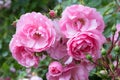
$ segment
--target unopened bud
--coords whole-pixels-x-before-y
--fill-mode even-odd
[[[107,73],[107,71],[105,70],[101,70],[99,73],[102,75],[106,75]]]
[[[103,56],[106,55],[106,51],[103,47],[101,51],[101,52]]]
[[[115,52],[117,52],[117,54],[120,50],[120,48],[117,44],[114,48]]]
[[[89,54],[87,54],[86,57],[88,60],[92,60],[92,56]]]
[[[56,12],[54,10],[50,10],[49,14],[51,18],[52,17],[55,17],[56,16]]]
[[[16,27],[17,21],[18,20],[14,21],[13,20],[12,26]]]
[[[112,26],[111,30],[114,34],[116,31],[117,30],[115,25],[113,25],[113,28]]]

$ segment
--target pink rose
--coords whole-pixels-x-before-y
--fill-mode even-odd
[[[68,54],[74,58],[74,59],[78,60],[82,60],[86,61],[86,55],[89,54],[91,55],[94,60],[98,59],[100,56],[100,50],[102,46],[105,41],[105,37],[100,33],[96,31],[92,32],[81,32],[77,34],[72,38],[68,40],[67,45]]]
[[[71,76],[71,71],[67,71],[58,76],[53,76],[48,73],[46,75],[47,80],[70,80]]]
[[[88,80],[89,73],[85,66],[80,64],[78,65],[74,64],[70,64],[65,66],[63,71],[61,75],[55,76],[53,76],[48,73],[47,74],[47,80]]]
[[[50,20],[45,16],[40,13],[33,12],[31,13],[27,13],[21,16],[17,23],[16,28],[16,34],[21,38],[19,39],[23,42],[21,43],[25,45],[24,46],[32,50],[33,51],[37,52],[41,52],[41,51],[45,50],[53,44],[55,40],[55,31],[53,27],[52,21]]]
[[[14,58],[18,61],[18,63],[22,65],[23,66],[28,67],[32,67],[33,66],[37,67],[38,65],[39,58],[35,56],[34,52],[32,52],[27,48],[22,45],[20,39],[19,41],[19,36],[18,35],[14,35],[11,41],[10,42],[9,47],[13,57]]]
[[[60,30],[59,23],[58,25],[58,20],[54,20],[53,22],[56,33],[56,35],[57,35],[54,43],[47,51],[51,58],[52,57],[54,59],[59,60],[67,56],[68,56],[67,51],[67,44],[66,44],[68,40],[69,39],[65,38],[65,35],[64,37]]]
[[[56,61],[52,62],[49,66],[49,70],[48,71],[50,75],[54,76],[58,76],[62,74],[63,69],[62,64]]]
[[[97,12],[95,8],[91,8],[86,6],[80,5],[73,5],[68,7],[63,11],[62,16],[62,18],[61,18],[59,23],[61,28],[61,29],[67,38],[71,38],[72,36],[78,32],[85,31],[95,30],[95,29],[99,31],[99,32],[103,32],[105,25],[102,17],[99,12]]]

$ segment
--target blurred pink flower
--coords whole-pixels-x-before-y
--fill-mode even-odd
[[[0,80],[4,80],[4,79],[0,77]]]
[[[37,67],[39,59],[39,58],[35,56],[34,52],[32,52],[26,47],[25,47],[22,45],[20,39],[19,41],[19,36],[18,35],[14,35],[11,41],[10,42],[9,47],[13,57],[18,61],[18,63],[22,65],[23,66],[29,67],[33,66]]]
[[[63,69],[62,64],[56,61],[55,61],[51,63],[50,63],[49,67],[48,72],[51,76],[58,76],[62,74]]]
[[[54,26],[56,33],[56,38],[54,43],[47,51],[51,58],[52,57],[54,59],[59,60],[63,58],[68,56],[67,51],[67,44],[66,44],[68,40],[67,37],[66,39],[64,35],[63,37],[63,33],[62,35],[58,22],[57,18],[56,20],[53,21]]]
[[[41,77],[37,76],[33,76],[29,79],[32,80],[43,80]]]
[[[11,2],[13,1],[9,0],[0,0],[0,9],[9,8],[11,7]]]
[[[11,6],[12,1],[10,0],[5,0],[4,7],[6,8],[10,8]]]
[[[95,61],[96,59],[100,58],[100,50],[102,46],[105,41],[105,37],[100,33],[96,31],[91,31],[93,32],[88,31],[90,32],[81,32],[77,34],[72,38],[68,40],[67,45],[68,54],[74,58],[74,59],[79,60],[87,61],[86,56],[88,54],[90,54]]]
[[[15,73],[16,71],[16,69],[12,66],[11,65],[10,70],[11,72]]]
[[[20,37],[20,41],[21,40],[23,45],[28,48],[32,50],[33,51],[37,52],[41,52],[41,51],[45,50],[53,44],[55,40],[55,31],[53,27],[52,21],[45,16],[40,13],[33,12],[31,13],[27,13],[21,16],[16,25],[16,34]]]
[[[99,12],[97,12],[95,8],[91,8],[86,6],[80,5],[73,5],[68,7],[63,11],[62,16],[62,18],[61,18],[59,23],[62,31],[68,39],[69,38],[70,38],[78,32],[85,31],[95,30],[95,29],[99,31],[99,32],[103,32],[104,30],[105,25],[102,17]]]
[[[11,80],[11,78],[9,77],[7,77],[2,80]]]

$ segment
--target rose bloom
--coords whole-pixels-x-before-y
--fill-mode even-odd
[[[31,66],[37,67],[38,66],[39,58],[35,56],[34,52],[32,52],[26,47],[25,47],[22,45],[20,39],[19,41],[19,36],[18,35],[14,35],[11,41],[10,42],[9,47],[13,57],[14,58],[18,61],[18,63],[22,65],[22,66],[29,67],[33,67]]]
[[[49,66],[49,67],[48,71],[50,75],[54,76],[58,76],[62,74],[63,69],[62,64],[56,61],[52,62]]]
[[[95,30],[95,29],[102,33],[104,30],[105,25],[102,17],[99,12],[97,12],[95,8],[91,8],[86,6],[80,5],[73,5],[68,7],[63,11],[62,16],[62,18],[61,18],[59,23],[62,31],[65,35],[67,38],[71,38],[72,36],[78,32],[85,31]]]
[[[81,60],[86,61],[86,55],[90,54],[94,60],[98,59],[100,56],[100,50],[102,46],[105,41],[105,37],[100,33],[96,31],[91,31],[93,32],[88,31],[90,32],[82,32],[78,33],[72,38],[68,40],[67,45],[68,54],[72,57],[77,60]]]
[[[63,71],[61,75],[53,76],[48,73],[47,73],[46,77],[47,75],[47,80],[88,80],[89,73],[85,66],[82,64],[77,65],[72,63],[73,64],[71,64],[64,66]]]
[[[54,59],[59,60],[63,58],[68,56],[67,51],[67,44],[66,44],[68,40],[66,37],[65,39],[65,37],[62,33],[59,26],[58,21],[60,21],[56,19],[56,20],[53,21],[55,32],[56,30],[56,35],[57,35],[54,43],[47,51],[47,52],[50,56],[51,57]]]
[[[31,13],[27,13],[21,16],[16,25],[16,34],[21,38],[19,39],[23,42],[21,43],[25,45],[24,46],[29,48],[33,51],[37,52],[41,52],[41,51],[45,50],[53,44],[55,40],[55,31],[53,27],[52,21],[45,16],[40,13],[33,12]]]

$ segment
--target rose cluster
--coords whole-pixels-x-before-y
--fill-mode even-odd
[[[11,40],[9,45],[12,55],[18,62],[20,64],[27,67],[31,67],[33,66],[37,67],[39,62],[42,58],[42,57],[37,56],[36,53],[38,54],[42,54],[41,51],[46,51],[48,56],[52,58],[54,61],[49,64],[47,75],[46,73],[47,80],[88,80],[89,72],[96,66],[90,62],[86,56],[90,55],[89,56],[93,59],[92,60],[96,61],[101,57],[101,53],[100,51],[105,41],[105,38],[102,33],[104,31],[105,25],[102,17],[99,12],[97,12],[95,8],[91,8],[86,6],[80,5],[73,5],[68,7],[62,12],[62,14],[61,18],[57,19],[51,20],[45,16],[38,12],[35,12],[27,13],[21,16],[16,25],[16,32],[13,36],[12,40]],[[54,15],[53,12],[52,15]]]
[[[16,25],[16,33],[14,34],[9,46],[10,46],[10,51],[11,51],[13,56],[18,62],[20,64],[27,67],[33,66],[37,66],[40,59],[41,58],[37,57],[35,53],[38,52],[40,52],[47,49],[48,48],[54,43],[55,39],[55,35],[56,35],[55,31],[53,27],[52,21],[45,16],[44,16],[40,13],[33,12],[31,13],[27,13],[21,16]]]

